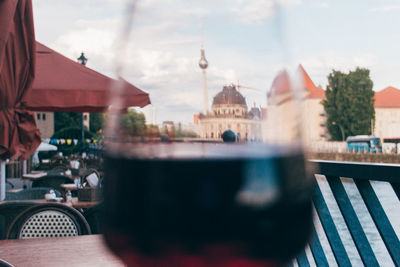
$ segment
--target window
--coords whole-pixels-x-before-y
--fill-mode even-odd
[[[37,120],[40,120],[40,113],[37,113],[36,116],[37,116]]]
[[[46,114],[44,112],[42,115],[42,120],[46,120]]]

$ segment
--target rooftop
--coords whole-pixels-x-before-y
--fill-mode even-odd
[[[237,91],[235,86],[231,85],[227,86],[224,86],[222,91],[217,94],[214,98],[213,101],[213,105],[237,104],[242,105],[246,105],[246,101],[245,99],[239,91]]]
[[[396,108],[400,107],[400,90],[394,87],[390,86],[382,90],[377,92],[375,92],[375,108]]]
[[[307,98],[320,99],[325,98],[325,90],[320,87],[316,86],[302,65],[300,64],[298,67],[297,72],[302,78],[302,83],[301,87],[308,92]],[[288,73],[286,70],[282,70],[275,78],[268,93],[268,97],[273,93],[277,95],[288,93],[291,89],[291,81]]]

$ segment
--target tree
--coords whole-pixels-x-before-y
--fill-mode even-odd
[[[364,134],[371,134],[372,130],[372,122],[375,117],[373,83],[369,76],[370,72],[368,69],[357,67],[355,71],[351,71],[347,74],[339,71],[333,70],[328,76],[328,84],[326,92],[326,99],[322,101],[327,117],[327,128],[332,140],[345,140],[348,136]]]
[[[82,117],[81,113],[67,112],[55,112],[55,116],[54,121],[55,132],[57,132],[65,128],[80,128],[82,124]]]
[[[104,115],[101,113],[90,113],[90,127],[89,127],[91,132],[97,133],[99,130],[103,128],[104,120]]]
[[[182,124],[180,123],[178,123],[178,129],[175,136],[177,138],[186,138],[184,137],[193,138],[198,137],[196,133],[194,131],[190,130],[182,129]]]
[[[146,136],[152,138],[159,138],[161,134],[160,135],[160,130],[158,126],[156,125],[151,124],[146,126]]]
[[[145,118],[144,114],[136,112],[136,111],[131,109],[125,114],[121,115],[120,119],[121,129],[125,134],[132,136],[144,136],[146,132],[146,129]]]

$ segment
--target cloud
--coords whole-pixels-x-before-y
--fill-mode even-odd
[[[320,8],[329,8],[330,6],[331,5],[327,2],[320,2],[319,5]]]
[[[400,9],[400,5],[387,5],[385,6],[377,7],[369,9],[368,11],[374,13],[384,13],[394,11]]]
[[[276,10],[278,6],[286,7],[291,6],[295,6],[300,4],[302,0],[251,0],[253,1],[245,0],[236,0],[236,4],[230,10],[238,17],[239,21],[243,22],[247,24],[262,24],[268,19],[272,18],[276,14]]]
[[[300,62],[304,67],[309,74],[312,79],[317,85],[319,84],[325,86],[327,83],[327,76],[333,69],[342,71],[347,72],[353,70],[357,67],[362,67],[371,69],[377,65],[377,59],[375,55],[371,54],[361,54],[348,57],[344,55],[339,54],[335,52],[330,51],[304,59]]]
[[[123,78],[149,93],[153,104],[157,108],[157,121],[170,120],[187,122],[193,120],[193,114],[202,110],[203,92],[203,79],[198,63],[200,57],[201,31],[201,21],[204,16],[211,16],[213,20],[221,14],[232,17],[232,11],[227,3],[233,2],[226,0],[204,0],[211,5],[221,5],[224,9],[206,8],[193,0],[146,0],[139,3],[133,26],[132,37],[127,46],[127,53],[122,55],[124,66]],[[83,52],[89,60],[87,66],[114,78],[116,73],[115,56],[119,52],[116,45],[124,18],[122,0],[114,3],[109,0],[99,0],[103,8],[111,10],[109,15],[104,9],[92,13],[89,3],[96,6],[92,0],[84,3],[79,11],[79,17],[74,12],[78,0],[71,0],[70,6],[63,1],[55,1],[48,6],[50,0],[37,0],[42,6],[37,11],[37,20],[40,26],[37,30],[43,38],[45,44],[74,60]],[[207,73],[208,94],[210,107],[214,95],[222,89],[223,85],[239,80],[245,85],[266,91],[274,75],[277,71],[263,60],[251,58],[234,46],[216,44],[214,39],[207,48],[206,55],[210,63]],[[249,105],[255,102],[259,105],[265,105],[265,93],[243,91]],[[64,14],[57,20],[46,15],[55,13],[60,8],[69,14]],[[55,22],[62,30],[52,31]],[[287,6],[300,1],[287,1]],[[249,8],[249,13],[256,11]],[[165,12],[173,7],[173,11]],[[39,32],[44,29],[46,33]],[[260,5],[261,1],[256,0]]]

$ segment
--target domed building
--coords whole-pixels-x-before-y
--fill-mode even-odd
[[[238,91],[234,85],[223,86],[223,90],[216,95],[213,100],[211,111],[206,114],[200,114],[199,120],[201,129],[201,138],[208,139],[221,139],[221,136],[224,131],[229,129],[235,132],[240,140],[261,140],[261,112],[259,108],[253,107],[250,111],[242,94]]]

